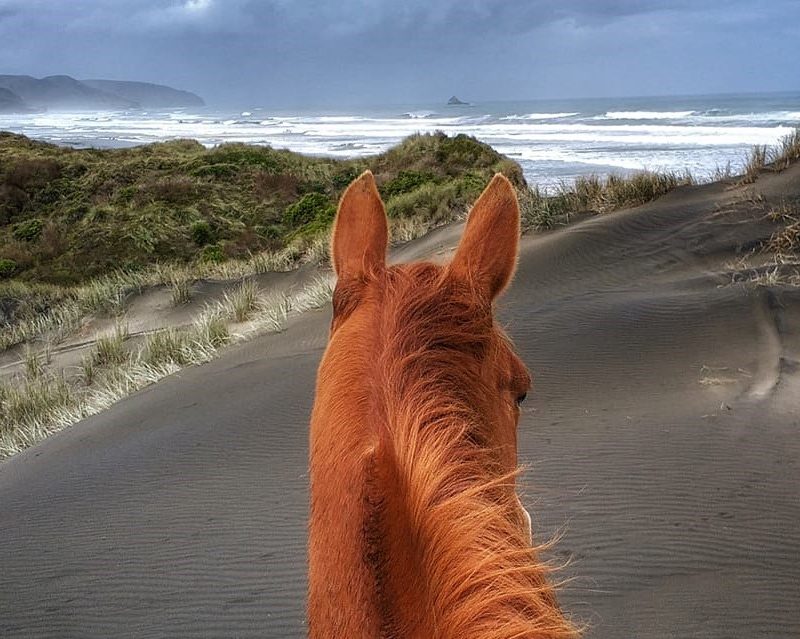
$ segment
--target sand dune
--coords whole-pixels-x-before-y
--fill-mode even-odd
[[[516,282],[501,305],[501,315],[536,381],[520,428],[521,459],[529,464],[526,501],[541,537],[563,532],[552,559],[566,562],[563,607],[590,625],[589,637],[787,637],[800,635],[800,437],[800,374],[800,288],[733,284],[736,259],[772,232],[762,207],[800,194],[800,165],[746,188],[717,185],[684,188],[644,207],[591,219],[545,235],[525,238]],[[11,637],[296,637],[304,634],[307,419],[313,399],[313,377],[327,336],[328,311],[303,314],[286,332],[239,345],[208,365],[183,371],[0,465],[0,635]],[[445,254],[460,230],[447,227],[397,251],[404,259]],[[767,198],[756,206],[752,189]]]

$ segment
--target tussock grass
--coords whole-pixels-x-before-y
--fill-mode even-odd
[[[95,379],[97,370],[93,355],[82,357],[80,366],[81,372],[81,378],[86,386],[91,386]]]
[[[688,173],[660,173],[648,171],[642,171],[628,176],[610,175],[605,178],[595,175],[578,178],[571,184],[564,183],[553,195],[544,193],[536,187],[520,192],[519,197],[523,226],[528,229],[548,229],[555,225],[569,222],[570,217],[577,214],[600,214],[645,203],[656,199],[678,187],[695,184],[696,180]]]
[[[269,297],[263,300],[261,306],[261,311],[257,319],[257,324],[264,327],[270,332],[278,333],[285,330],[289,316],[292,310],[292,298],[284,294],[277,294]]]
[[[252,280],[244,280],[233,290],[225,293],[221,305],[224,313],[239,323],[246,322],[258,308],[259,300],[259,289],[257,284]]]
[[[311,281],[293,300],[293,306],[300,312],[322,307],[332,300],[335,283],[333,276],[320,276]]]
[[[113,333],[103,338],[82,362],[80,374],[71,383],[61,374],[37,369],[36,376],[26,376],[9,384],[0,385],[0,458],[15,454],[62,428],[107,408],[120,399],[189,365],[201,364],[214,358],[224,345],[248,339],[260,333],[283,331],[292,313],[321,307],[330,301],[333,289],[333,276],[315,278],[294,295],[256,295],[250,317],[253,329],[245,333],[232,333],[228,324],[235,319],[232,308],[220,303],[207,306],[194,322],[186,329],[169,328],[149,334],[139,349],[126,350],[127,329],[119,324]],[[252,300],[250,292],[248,288],[247,298]]]
[[[117,324],[113,333],[98,337],[95,343],[92,356],[94,365],[99,366],[117,365],[121,364],[127,360],[129,355],[124,342],[129,338],[127,327]]]
[[[421,237],[430,231],[435,226],[432,222],[414,217],[410,218],[402,218],[390,220],[390,235],[391,239],[394,244],[402,244]]]
[[[189,341],[196,353],[212,353],[217,349],[226,344],[231,340],[231,334],[225,317],[218,307],[212,307],[201,315],[193,324],[189,337]]]
[[[794,162],[800,161],[800,128],[796,128],[794,132],[784,137],[775,150],[771,158],[772,165],[778,170],[783,170],[787,168]]]
[[[744,166],[744,172],[740,179],[738,184],[749,184],[755,181],[759,174],[765,170],[781,171],[786,169],[794,162],[800,160],[800,128],[796,128],[791,134],[785,136],[775,147],[761,146],[757,145],[752,148]]]
[[[191,289],[192,281],[189,277],[173,276],[170,281],[171,293],[171,301],[174,306],[178,306],[186,304],[190,302],[192,298]]]
[[[4,451],[4,444],[18,436],[20,432],[36,428],[44,416],[48,416],[71,404],[74,398],[73,390],[61,375],[44,374],[32,379],[28,378],[20,385],[0,385],[0,457]]]
[[[39,378],[44,374],[45,370],[43,359],[43,354],[39,353],[29,345],[25,348],[23,356],[25,375],[26,379],[31,380],[35,380]]]
[[[191,285],[193,281],[204,279],[242,279],[256,274],[285,271],[297,265],[303,254],[295,245],[279,252],[266,251],[241,260],[232,260],[221,264],[199,263],[192,265],[157,265],[146,271],[116,271],[78,287],[66,288],[49,285],[46,290],[56,291],[48,308],[39,314],[28,314],[13,323],[0,327],[0,350],[36,339],[48,333],[54,343],[60,342],[76,328],[85,318],[94,315],[118,317],[123,314],[127,300],[133,295],[155,286],[170,286],[173,305],[184,304],[191,300]],[[37,285],[29,286],[19,282],[7,284],[9,292],[17,299],[24,301],[37,295],[39,290]]]
[[[147,338],[141,357],[145,363],[155,366],[172,363],[183,366],[190,361],[187,336],[185,332],[170,328],[155,332]]]
[[[762,170],[767,166],[768,162],[769,151],[767,145],[756,145],[751,150],[744,165],[744,172],[738,184],[749,184],[754,182]]]

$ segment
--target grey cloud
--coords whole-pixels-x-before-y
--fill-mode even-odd
[[[793,0],[639,0],[405,0],[348,0],[332,1],[262,0],[0,0],[0,61],[7,65],[0,72],[40,75],[65,72],[73,75],[161,81],[204,94],[210,101],[284,103],[417,101],[462,93],[470,99],[718,91],[800,88],[792,60],[800,58],[796,35],[800,18],[800,3]]]

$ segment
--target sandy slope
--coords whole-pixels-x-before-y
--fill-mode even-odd
[[[529,463],[527,501],[541,535],[564,531],[553,558],[570,560],[563,576],[575,579],[562,593],[564,607],[592,626],[591,637],[787,637],[800,635],[800,400],[800,296],[797,289],[731,285],[730,263],[742,249],[771,233],[747,190],[712,185],[683,189],[645,207],[593,219],[543,236],[526,238],[516,283],[503,303],[501,314],[537,381],[521,426],[521,456]],[[312,312],[298,319],[289,331],[238,346],[210,365],[186,370],[0,465],[0,635],[12,637],[282,637],[303,635],[307,423],[315,369],[326,340],[328,312]],[[762,180],[754,187],[771,202],[800,195],[800,166]],[[451,244],[459,229],[444,229],[400,251],[404,258],[440,253]]]

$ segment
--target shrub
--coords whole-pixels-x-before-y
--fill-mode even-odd
[[[441,184],[427,183],[412,192],[399,195],[387,202],[387,212],[389,216],[394,218],[419,216],[422,221],[440,223],[452,220],[460,213],[466,210],[467,204],[466,200],[459,197],[459,185],[455,180]]]
[[[239,166],[254,166],[274,170],[279,168],[275,151],[268,147],[261,147],[237,143],[226,143],[217,147],[210,152],[208,160],[209,164],[227,164]]]
[[[36,240],[40,237],[43,226],[42,220],[36,218],[20,222],[14,225],[12,231],[13,238],[23,241],[31,242]]]
[[[336,208],[324,194],[318,193],[308,193],[295,203],[286,208],[283,216],[283,220],[286,225],[292,228],[296,228],[313,221],[325,223],[332,221],[335,216]]]
[[[361,171],[358,167],[351,166],[343,169],[335,173],[331,176],[331,182],[336,190],[341,190],[346,188],[351,182],[357,178]]]
[[[202,247],[208,244],[212,244],[215,240],[214,234],[210,224],[204,220],[199,220],[192,223],[190,227],[190,234],[195,244]]]
[[[61,170],[60,164],[56,161],[51,159],[24,158],[16,161],[10,168],[5,179],[6,183],[13,185],[25,190],[29,190],[41,187],[60,176]]]
[[[381,190],[384,196],[388,198],[405,193],[411,192],[426,183],[435,181],[435,177],[431,172],[409,171],[401,171],[396,177],[384,185]]]
[[[270,225],[257,225],[254,229],[258,236],[264,239],[271,240],[278,240],[282,235],[282,230],[280,226],[274,224]]]
[[[16,215],[24,210],[30,199],[24,190],[16,186],[8,184],[0,184],[0,224],[5,224]]]
[[[13,275],[17,268],[17,264],[14,260],[5,258],[0,258],[0,279],[4,279],[9,278]]]
[[[222,178],[234,176],[239,170],[236,165],[228,163],[217,163],[194,168],[189,172],[196,177],[207,177]]]
[[[218,244],[206,245],[202,252],[202,257],[203,261],[216,263],[224,262],[225,258],[222,248]]]
[[[275,197],[277,195],[283,198],[291,198],[296,197],[299,187],[299,179],[293,175],[284,173],[273,174],[263,170],[256,173],[254,177],[254,190],[257,197],[262,200]]]
[[[174,204],[184,204],[194,201],[200,193],[197,184],[189,178],[181,176],[172,176],[146,182],[140,186],[134,197],[134,202],[141,204],[155,201],[159,201]]]

